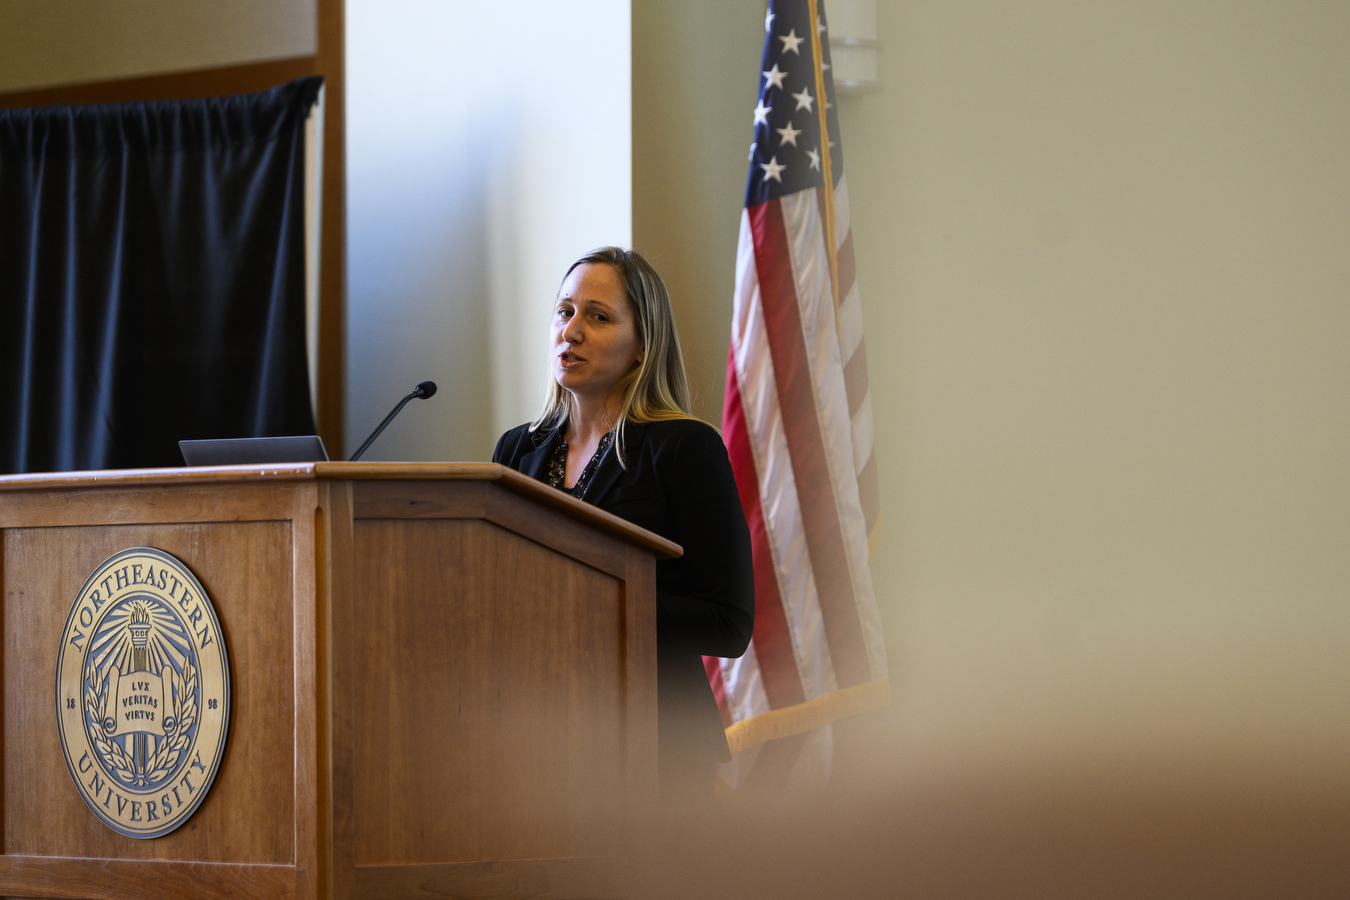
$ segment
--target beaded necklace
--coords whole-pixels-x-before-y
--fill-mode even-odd
[[[568,443],[564,440],[558,440],[551,454],[547,482],[550,486],[566,492],[575,497],[580,498],[584,495],[586,487],[597,469],[603,456],[613,440],[613,432],[607,432],[600,440],[595,452],[581,473],[573,487],[569,489],[565,487],[566,465],[569,449]]]

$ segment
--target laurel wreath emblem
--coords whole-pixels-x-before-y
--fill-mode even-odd
[[[165,718],[166,731],[170,732],[158,745],[154,754],[147,762],[147,771],[141,775],[136,772],[134,762],[117,742],[111,740],[104,731],[112,729],[105,722],[105,705],[115,667],[111,668],[100,680],[92,658],[86,666],[84,675],[87,722],[93,724],[87,729],[99,754],[110,766],[114,775],[126,785],[147,787],[158,783],[174,770],[189,742],[191,727],[197,719],[198,707],[196,697],[197,673],[190,660],[184,660],[184,672],[180,674],[170,666],[164,667],[170,672],[173,698],[171,719]]]

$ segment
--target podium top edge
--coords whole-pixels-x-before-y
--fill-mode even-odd
[[[184,484],[262,480],[313,480],[317,463],[301,463],[199,467],[175,467],[131,469],[85,470],[58,472],[26,473],[0,476],[0,491],[25,490],[43,488],[80,488],[161,484]]]
[[[0,493],[30,490],[78,490],[250,482],[359,481],[386,480],[421,481],[497,481],[502,487],[586,521],[601,530],[667,558],[683,556],[682,546],[505,466],[493,463],[332,462],[82,471],[47,473],[32,473],[0,476]]]
[[[504,467],[491,463],[451,463],[343,462],[337,461],[216,466],[94,470],[22,474],[0,476],[0,490],[152,484],[179,484],[266,480],[492,480],[501,478]]]

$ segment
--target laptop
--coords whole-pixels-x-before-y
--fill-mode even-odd
[[[320,437],[316,435],[298,436],[197,440],[184,440],[177,442],[187,466],[249,465],[302,462],[328,461],[329,457]]]

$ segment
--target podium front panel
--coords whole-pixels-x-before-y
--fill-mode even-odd
[[[0,896],[68,898],[380,898],[458,895],[565,897],[614,895],[625,847],[624,815],[655,790],[655,553],[679,552],[673,545],[493,465],[310,465],[0,477],[0,675],[3,679]],[[103,823],[76,786],[59,737],[56,664],[73,604],[92,572],[117,552],[152,547],[181,561],[211,599],[228,652],[232,704],[227,742],[210,792],[181,826],[158,838],[130,838]]]
[[[4,535],[5,585],[4,601],[5,765],[5,852],[24,855],[190,860],[288,865],[294,861],[293,805],[294,701],[290,664],[292,638],[290,525],[287,521],[147,526],[88,526],[6,529]],[[214,785],[189,822],[153,842],[124,837],[93,816],[75,790],[54,723],[54,646],[60,641],[72,598],[102,561],[125,547],[156,546],[186,562],[216,604],[233,664],[233,721]],[[257,797],[276,798],[271,804],[257,805]]]
[[[313,705],[298,709],[296,683],[313,683],[314,672],[296,672],[296,595],[313,595],[313,579],[296,560],[312,556],[314,483],[290,482],[120,488],[0,493],[0,581],[3,585],[3,767],[4,853],[0,857],[0,884],[16,895],[66,897],[220,895],[244,885],[293,894],[297,884],[297,804],[314,804],[314,784],[297,784],[298,735],[312,731]],[[210,791],[188,820],[164,836],[145,841],[117,833],[94,814],[74,784],[58,733],[55,663],[69,613],[86,580],[109,556],[132,547],[154,547],[173,555],[189,569],[213,602],[229,657],[233,707],[226,744]],[[77,774],[92,779],[93,766],[74,760]]]
[[[621,672],[622,582],[482,519],[358,520],[355,531],[354,623],[357,630],[355,737],[357,866],[520,858],[591,857],[618,853],[615,798],[623,796],[623,698],[615,672]]]

